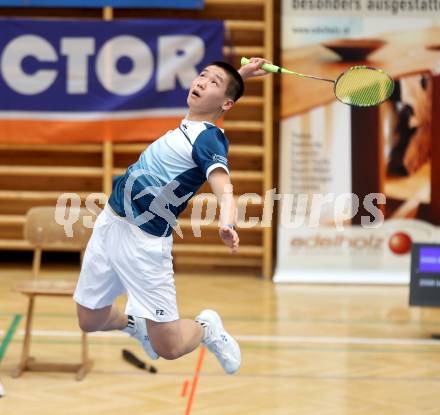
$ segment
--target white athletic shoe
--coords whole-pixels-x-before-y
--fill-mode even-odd
[[[202,342],[216,357],[227,374],[234,374],[240,368],[241,362],[241,357],[240,348],[237,342],[230,334],[225,331],[220,317],[217,312],[207,309],[209,310],[204,310],[197,316],[196,321],[204,327],[206,332],[206,337]]]
[[[135,332],[131,336],[137,339],[142,345],[144,350],[148,355],[151,359],[156,360],[159,358],[158,354],[154,350],[151,345],[147,331],[146,320],[143,318],[133,316],[135,324]]]

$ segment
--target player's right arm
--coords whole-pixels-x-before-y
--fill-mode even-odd
[[[194,144],[192,155],[194,161],[205,175],[213,193],[215,194],[220,208],[220,222],[219,235],[225,245],[231,249],[231,253],[235,253],[238,249],[239,243],[238,235],[235,229],[236,212],[235,203],[233,198],[232,185],[230,181],[228,163],[228,143],[226,138],[218,128],[209,128],[200,134]]]
[[[253,77],[260,76],[264,76],[268,74],[268,72],[262,69],[261,70],[261,66],[266,63],[271,64],[271,62],[266,59],[258,57],[251,57],[248,64],[242,66],[237,70],[241,76],[243,80]]]
[[[231,184],[229,175],[223,168],[219,167],[211,171],[208,177],[208,182],[212,191],[215,195],[220,208],[220,220],[219,235],[223,242],[231,250],[231,254],[237,252],[239,245],[239,239],[238,234],[235,229],[236,213],[236,208],[233,196],[232,184]]]

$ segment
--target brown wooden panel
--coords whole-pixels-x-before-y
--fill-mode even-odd
[[[352,159],[351,163],[352,169],[352,192],[359,197],[360,203],[358,212],[351,222],[355,224],[361,224],[361,216],[372,216],[364,207],[363,202],[364,198],[370,193],[384,193],[385,166],[383,157],[383,137],[379,130],[380,122],[380,112],[379,107],[361,108],[352,107],[351,113]]]
[[[433,223],[440,225],[440,117],[438,116],[440,113],[440,75],[433,75],[433,97],[432,114],[431,159],[431,189],[430,218]]]
[[[42,8],[24,7],[19,8],[0,8],[0,15],[10,17],[38,17],[42,18],[46,17],[55,18],[95,18],[99,19],[102,15],[102,9],[84,8]]]
[[[81,153],[77,154],[70,152],[34,151],[31,149],[25,151],[15,150],[0,150],[0,165],[52,166],[82,166],[101,167],[102,163],[102,156],[98,153]]]
[[[182,229],[183,238],[181,239],[178,235],[174,234],[174,244],[178,245],[183,244],[196,244],[200,245],[200,255],[204,254],[203,245],[209,244],[218,245],[219,249],[223,249],[223,245],[218,234],[218,230],[212,229],[208,229],[201,227],[200,232],[201,232],[200,237],[194,236],[194,230],[191,228]],[[261,232],[241,231],[238,229],[240,240],[240,246],[253,245],[261,246],[262,240]],[[240,256],[240,251],[236,254]]]
[[[225,132],[231,144],[252,145],[261,145],[263,141],[263,135],[261,132],[247,131],[240,131],[226,130]]]
[[[101,180],[97,178],[90,178],[84,177],[80,178],[66,177],[25,177],[15,176],[1,177],[0,175],[0,190],[28,190],[51,191],[87,191],[92,192],[101,191]]]
[[[263,108],[261,105],[251,106],[241,106],[237,106],[231,109],[228,114],[227,117],[228,120],[237,120],[258,121],[263,118]]]
[[[23,237],[23,226],[18,224],[12,224],[10,225],[1,223],[0,228],[0,239],[22,239]]]
[[[251,7],[246,4],[239,4],[242,2],[238,1],[233,5],[209,4],[206,4],[203,10],[171,10],[133,9],[114,9],[114,18],[166,18],[175,17],[193,19],[210,19],[227,20],[231,19],[248,20],[263,20],[263,8],[255,5]]]

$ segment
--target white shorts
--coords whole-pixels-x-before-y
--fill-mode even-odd
[[[176,300],[176,294],[172,261],[172,236],[166,237],[159,237],[148,234],[123,218],[118,216],[107,205],[97,218],[92,235],[87,245],[79,278],[73,299],[79,304],[89,309],[98,309],[111,305],[118,296],[126,292],[128,297],[125,312],[130,315],[141,317],[158,322],[167,322],[179,319]]]

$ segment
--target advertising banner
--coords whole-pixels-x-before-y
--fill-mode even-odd
[[[358,108],[346,105],[336,100],[332,83],[282,74],[281,89],[280,167],[280,190],[281,196],[278,223],[277,266],[274,281],[281,282],[409,283],[410,273],[410,255],[412,242],[440,242],[440,182],[440,140],[437,124],[439,119],[440,25],[440,2],[419,0],[284,0],[282,4],[282,66],[297,72],[333,80],[351,67],[361,65],[383,69],[395,80],[395,87],[390,99],[376,107]]]
[[[210,62],[222,58],[224,25],[222,21],[180,20],[120,20],[108,22],[100,21],[1,19],[0,25],[2,36],[0,40],[0,142],[7,143],[27,142],[31,143],[118,140],[145,140],[154,139],[175,126],[179,119],[186,114],[186,99],[191,82],[202,68]]]

